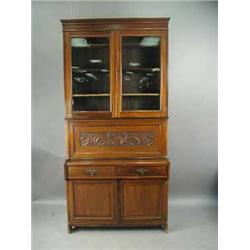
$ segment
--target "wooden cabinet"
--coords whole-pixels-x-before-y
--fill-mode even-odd
[[[83,226],[162,226],[167,229],[167,210],[169,171],[169,161],[167,157],[167,104],[168,90],[167,86],[168,30],[168,18],[130,18],[128,19],[88,19],[62,20],[63,30],[64,58],[65,119],[67,158],[65,165],[65,176],[67,191],[68,224],[70,232],[74,227]]]

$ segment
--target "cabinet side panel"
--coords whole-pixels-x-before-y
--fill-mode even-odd
[[[63,36],[64,45],[63,43],[64,49],[64,89],[65,107],[65,117],[67,118],[71,118],[72,109],[71,104],[72,104],[71,99],[72,92],[71,85],[71,57],[70,40],[70,36],[69,32],[64,32],[64,38]]]

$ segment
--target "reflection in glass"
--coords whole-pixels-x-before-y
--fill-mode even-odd
[[[160,110],[160,37],[149,36],[143,37],[139,37],[122,37],[122,95],[123,93],[122,102],[122,110]]]
[[[160,103],[159,96],[134,96],[130,95],[132,96],[123,96],[123,100],[122,107],[123,110],[159,110],[160,108]]]
[[[84,109],[84,111],[105,111],[109,110],[109,97],[105,96],[79,96],[81,97],[75,96],[73,100],[73,110],[76,111],[83,111],[83,107]]]
[[[72,77],[73,111],[109,111],[110,109],[109,103],[110,89],[109,45],[109,38],[105,37],[77,37],[71,39],[71,48],[72,70]]]

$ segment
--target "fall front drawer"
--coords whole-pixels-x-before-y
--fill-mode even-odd
[[[86,179],[93,178],[102,177],[106,178],[115,176],[115,168],[113,167],[102,167],[96,166],[98,167],[92,166],[87,167],[77,166],[72,166],[67,168],[67,178],[70,179]]]
[[[69,130],[69,155],[71,159],[98,158],[129,158],[142,156],[147,157],[164,156],[166,153],[166,120],[164,119],[158,120],[150,119],[136,120],[121,119],[117,120],[90,120],[71,120],[68,122]]]
[[[165,166],[154,166],[150,167],[138,166],[127,166],[125,167],[120,167],[118,170],[118,175],[121,176],[167,176],[167,167]]]

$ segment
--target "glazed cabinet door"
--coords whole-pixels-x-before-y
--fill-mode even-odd
[[[116,38],[118,50],[117,61],[117,68],[118,75],[117,79],[118,87],[117,91],[118,101],[118,117],[167,117],[167,31],[123,31],[117,33]]]
[[[113,51],[114,45],[114,37],[113,32],[64,32],[64,46],[65,82],[65,92],[66,116],[67,118],[82,117],[89,117],[93,116],[98,117],[112,117],[113,106],[116,104],[113,101],[113,87],[114,81],[113,77],[114,59]]]
[[[166,194],[167,196],[166,187],[166,180],[154,180],[125,180],[120,182],[120,187],[121,219],[122,224],[139,224],[137,225],[146,224],[154,224],[158,225],[166,221]]]
[[[95,225],[112,224],[117,224],[117,182],[110,180],[74,180],[72,181],[68,181],[67,187],[68,189],[68,202],[69,220],[70,224],[75,225],[86,225],[91,224]]]

